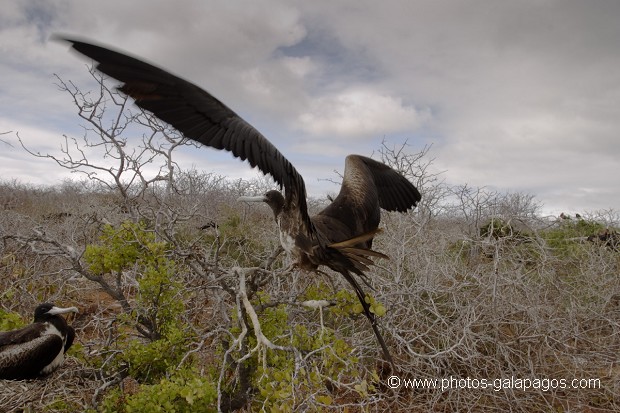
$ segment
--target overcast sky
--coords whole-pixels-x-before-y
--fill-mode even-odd
[[[407,140],[413,153],[430,144],[434,165],[448,184],[466,184],[500,191],[532,193],[547,211],[586,212],[620,207],[618,180],[620,167],[620,1],[614,0],[486,0],[291,1],[137,0],[0,0],[0,132],[13,132],[1,136],[0,167],[2,178],[37,184],[57,184],[69,174],[54,163],[27,155],[16,142],[15,132],[34,150],[57,153],[64,135],[80,136],[80,121],[69,96],[56,88],[54,74],[80,85],[88,85],[87,62],[68,52],[68,45],[48,40],[52,33],[74,35],[129,52],[196,83],[230,106],[274,143],[304,176],[310,195],[319,196],[338,189],[325,180],[342,170],[346,153],[373,154],[384,140],[397,147]],[[183,153],[181,164],[234,177],[255,177],[248,165],[204,147]]]

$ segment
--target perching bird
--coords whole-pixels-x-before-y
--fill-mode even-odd
[[[77,307],[61,308],[49,303],[44,303],[36,307],[34,314],[34,322],[23,328],[6,332],[0,332],[0,379],[28,379],[51,373],[64,362],[64,355],[71,346],[75,336],[74,330],[60,314],[71,312],[78,312]]]
[[[342,274],[353,288],[369,320],[387,359],[392,362],[388,349],[378,329],[375,317],[366,301],[366,295],[353,274],[360,276],[367,283],[364,273],[372,263],[371,257],[387,257],[370,249],[380,221],[380,209],[403,212],[416,206],[421,197],[417,189],[403,176],[384,164],[360,155],[349,155],[346,159],[344,176],[340,193],[329,206],[312,218],[308,214],[304,180],[294,167],[271,142],[224,104],[207,92],[191,83],[147,63],[109,49],[73,39],[64,39],[72,44],[75,50],[97,62],[96,69],[124,83],[119,90],[133,98],[136,104],[179,130],[184,136],[216,149],[224,149],[272,177],[284,190],[284,195],[277,191],[271,191],[261,197],[243,199],[265,201],[272,209],[279,227],[282,246],[290,253],[301,268],[312,270],[323,264]]]

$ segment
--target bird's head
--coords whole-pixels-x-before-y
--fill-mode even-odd
[[[263,195],[255,196],[242,196],[238,198],[238,201],[253,202],[264,202],[271,207],[275,217],[277,218],[281,211],[283,210],[285,202],[284,197],[279,191],[275,190],[271,190]]]
[[[49,319],[56,315],[72,312],[79,313],[78,309],[75,307],[70,307],[64,308],[58,307],[50,303],[44,303],[37,306],[34,313],[34,321],[37,322],[44,321]]]

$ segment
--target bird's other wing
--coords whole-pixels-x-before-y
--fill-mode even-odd
[[[203,89],[162,69],[122,53],[76,39],[61,38],[72,44],[73,49],[97,62],[96,68],[103,73],[123,83],[119,90],[134,99],[137,106],[150,112],[179,131],[186,137],[210,147],[231,152],[236,157],[249,162],[252,167],[257,167],[265,174],[269,174],[284,189],[287,201],[295,203],[302,215],[308,231],[314,231],[307,210],[305,185],[303,179],[294,167],[270,141],[223,103]]]
[[[67,334],[65,343],[63,351],[66,353],[72,345],[74,341],[75,337],[75,331],[73,327],[69,326],[67,326]]]
[[[344,174],[340,191],[334,201],[318,214],[316,219],[323,221],[334,220],[347,227],[350,233],[349,237],[372,231],[380,224],[380,208],[390,211],[396,211],[403,212],[416,206],[421,198],[419,191],[405,177],[385,164],[360,155],[350,155],[346,157]],[[338,241],[345,238],[331,240]]]
[[[61,350],[63,345],[62,340],[58,335],[52,334],[45,334],[28,341],[4,346],[0,352],[0,379],[15,379],[35,377],[45,366],[52,362]]]
[[[33,340],[41,335],[41,334],[46,328],[45,324],[41,323],[33,323],[22,328],[10,331],[4,332],[0,332],[0,351],[2,351],[2,348],[9,345],[18,344],[26,342]]]
[[[343,187],[347,187],[350,192],[356,197],[356,201],[363,205],[369,202],[368,197],[369,191],[364,182],[373,181],[376,188],[380,207],[388,211],[393,211],[404,212],[415,207],[421,199],[421,195],[415,186],[401,174],[383,163],[361,155],[350,155],[346,157],[345,172],[343,180]]]

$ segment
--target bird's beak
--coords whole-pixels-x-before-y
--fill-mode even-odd
[[[253,202],[265,202],[266,200],[265,196],[263,195],[259,195],[261,196],[242,196],[237,199],[238,201]]]
[[[79,313],[79,311],[76,307],[72,307],[64,308],[54,306],[46,313],[49,315],[54,315],[67,313],[72,312]]]

